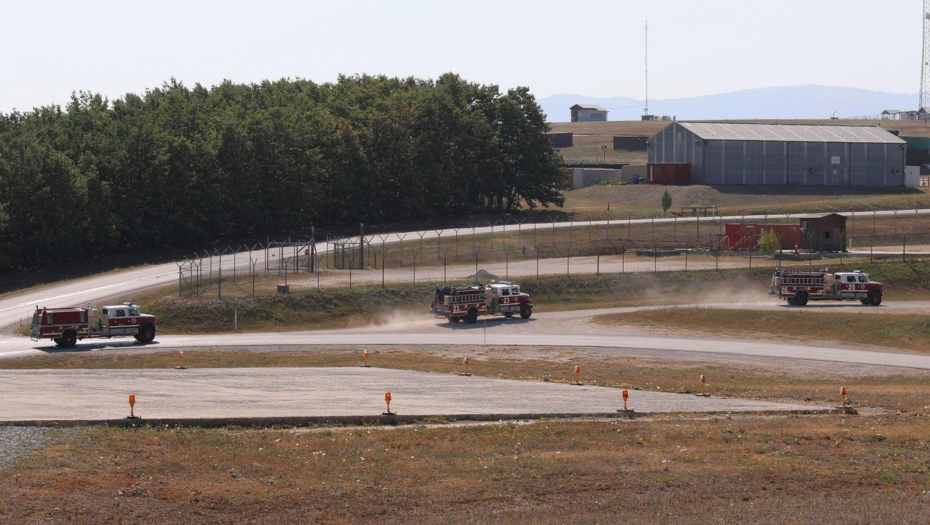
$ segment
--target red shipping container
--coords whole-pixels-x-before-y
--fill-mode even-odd
[[[651,163],[647,165],[647,181],[651,184],[676,185],[686,185],[690,184],[690,171],[691,165],[686,163]]]
[[[800,244],[801,234],[799,225],[769,224],[726,224],[726,242],[727,250],[749,250],[750,244],[755,248],[761,236],[765,231],[774,230],[781,243],[781,250],[793,250],[796,244]]]

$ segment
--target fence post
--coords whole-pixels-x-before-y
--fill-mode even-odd
[[[182,297],[183,295],[182,280],[183,282],[181,263],[176,262],[178,268],[179,282],[178,280],[179,297]]]
[[[906,263],[906,239],[907,235],[905,232],[903,235],[902,257],[902,261]]]
[[[512,248],[510,245],[504,247],[505,255],[505,279],[509,281],[509,254]]]
[[[425,235],[427,232],[425,229],[422,233],[418,231],[416,233],[419,235],[420,239],[418,254],[419,255],[421,256],[421,261],[422,263],[423,243],[423,239]],[[416,254],[413,259],[416,260]]]
[[[556,217],[552,219],[552,232],[551,230],[552,235],[552,239],[551,243],[554,248],[555,246],[555,224],[557,217]]]
[[[250,253],[250,274],[251,276],[252,292],[251,294],[254,298],[255,294],[255,280],[256,268],[258,259],[253,259]]]
[[[571,248],[572,242],[570,241],[567,245],[567,276],[570,277],[570,266]]]
[[[534,246],[534,250],[536,257],[536,274],[537,282],[539,279],[539,250],[535,247]]]
[[[442,254],[441,238],[442,232],[445,230],[442,229],[438,230],[433,230],[437,235],[437,260]]]

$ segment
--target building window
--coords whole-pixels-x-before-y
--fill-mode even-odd
[[[830,233],[829,231],[825,231],[824,234],[824,238],[825,240],[829,240],[830,238]]]

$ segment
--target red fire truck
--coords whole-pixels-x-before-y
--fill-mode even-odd
[[[516,312],[524,319],[528,319],[532,314],[533,303],[528,294],[521,292],[519,286],[510,281],[502,281],[495,284],[485,285],[478,283],[474,285],[467,285],[463,284],[436,288],[433,294],[430,313],[438,317],[445,317],[451,322],[458,322],[464,319],[467,323],[472,324],[476,322],[479,315],[502,315],[507,318],[511,318]]]
[[[91,314],[95,309],[82,307],[62,308],[36,308],[33,319],[31,331],[31,340],[51,339],[60,347],[69,348],[74,346],[78,340],[89,338],[108,338],[116,336],[131,336],[143,343],[151,343],[155,337],[157,321],[154,316],[141,313],[138,305],[128,302],[119,305],[102,307],[96,321],[91,321]]]
[[[819,271],[783,270],[775,270],[769,294],[787,300],[789,305],[805,306],[809,300],[858,300],[864,305],[877,306],[881,304],[883,296],[883,287],[881,283],[869,280],[869,275],[860,271],[831,273],[827,268]]]

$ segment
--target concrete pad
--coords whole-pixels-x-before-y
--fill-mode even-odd
[[[128,395],[136,395],[135,413],[147,419],[346,416],[376,416],[385,411],[384,393],[392,392],[391,410],[403,416],[450,416],[460,414],[594,414],[613,413],[622,406],[621,390],[616,388],[473,377],[376,368],[352,368],[300,368],[144,370],[17,370],[0,372],[0,421],[120,419],[129,414]],[[692,395],[630,390],[629,407],[639,412],[742,412],[831,410],[827,407],[737,399],[696,397]]]

